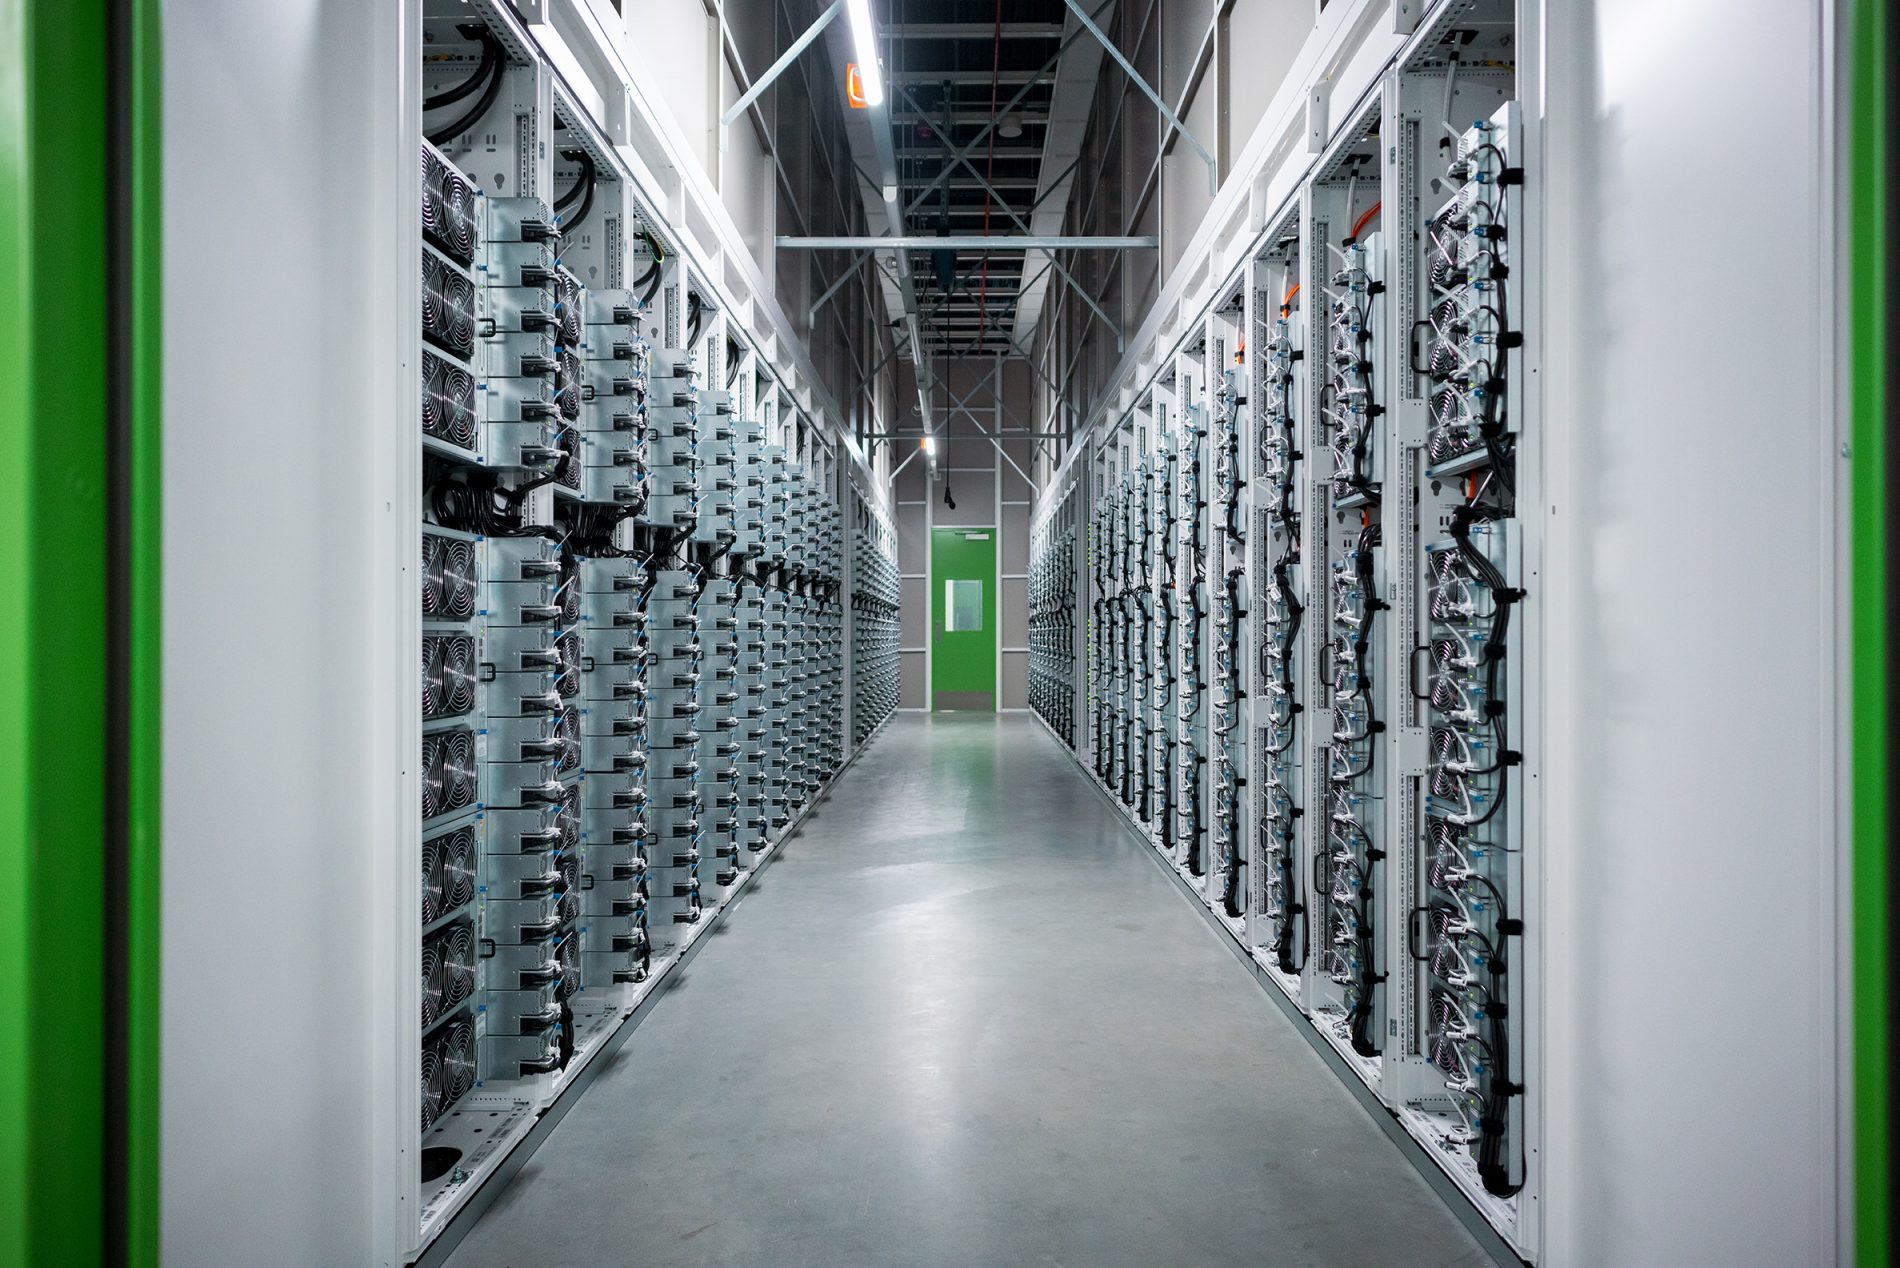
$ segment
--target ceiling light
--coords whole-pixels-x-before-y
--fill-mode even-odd
[[[868,0],[847,0],[847,9],[854,40],[863,96],[866,105],[875,108],[883,104],[884,94],[877,54],[877,43]]]
[[[1023,122],[1019,115],[1012,113],[1004,116],[997,127],[997,134],[1004,139],[1015,139],[1021,137],[1024,131]]]

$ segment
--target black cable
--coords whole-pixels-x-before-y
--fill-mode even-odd
[[[591,211],[595,195],[598,173],[591,155],[584,150],[563,150],[562,157],[579,163],[582,169],[574,187],[554,204],[553,211],[561,221],[561,231],[564,236],[570,234],[584,222]],[[571,217],[565,214],[569,207],[578,203],[580,208]]]
[[[423,104],[424,112],[434,110],[454,104],[474,92],[494,70],[503,53],[500,43],[485,27],[475,35],[481,46],[481,53],[477,66],[468,78],[455,86],[425,98]]]
[[[440,145],[445,141],[462,133],[481,119],[495,102],[506,75],[505,59],[499,56],[500,49],[493,36],[485,32],[483,37],[489,44],[494,44],[497,55],[493,60],[487,83],[475,105],[452,123],[428,131],[426,135],[431,144]]]

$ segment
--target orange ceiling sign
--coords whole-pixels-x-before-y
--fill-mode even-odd
[[[862,80],[858,66],[855,62],[847,63],[846,84],[848,104],[852,109],[862,109],[869,108],[864,93]]]

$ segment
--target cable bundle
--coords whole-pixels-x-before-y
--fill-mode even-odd
[[[1360,533],[1349,555],[1335,564],[1332,580],[1332,622],[1335,631],[1329,653],[1333,671],[1332,744],[1328,750],[1328,816],[1326,861],[1329,880],[1324,964],[1330,978],[1343,987],[1351,1045],[1360,1056],[1376,1056],[1380,1048],[1372,1025],[1375,987],[1384,977],[1376,969],[1374,866],[1386,856],[1376,841],[1374,769],[1378,740],[1386,725],[1378,718],[1370,657],[1378,614],[1387,606],[1377,597],[1373,551],[1380,545],[1380,527],[1373,523]]]
[[[1376,504],[1379,493],[1373,470],[1375,436],[1374,423],[1383,411],[1374,398],[1374,365],[1369,352],[1373,334],[1371,305],[1380,288],[1370,275],[1366,245],[1351,239],[1346,246],[1333,248],[1342,257],[1342,267],[1333,274],[1329,299],[1328,376],[1321,394],[1321,411],[1329,431],[1333,470],[1330,477],[1336,499],[1356,494]]]

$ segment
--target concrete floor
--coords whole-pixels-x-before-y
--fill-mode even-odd
[[[1491,1262],[1034,721],[1026,716],[902,715],[892,722],[746,898],[448,1261],[452,1268],[609,1265],[877,1266],[1485,1265]]]

